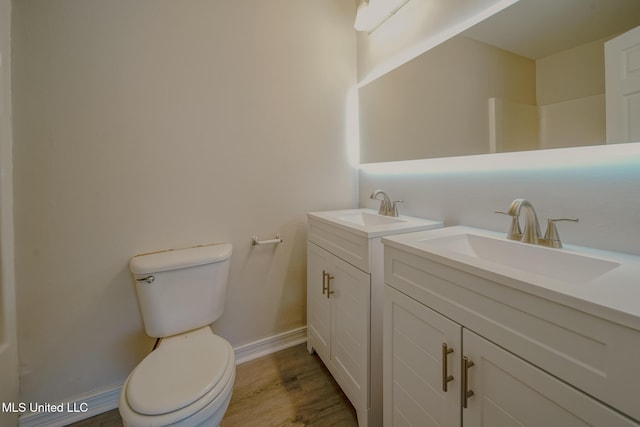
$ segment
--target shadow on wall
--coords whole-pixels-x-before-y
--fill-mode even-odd
[[[287,332],[306,325],[306,222],[291,221],[277,228],[283,243],[260,245],[253,245],[249,237],[243,245],[235,246],[232,264],[236,260],[243,260],[243,265],[231,269],[226,305],[235,307],[234,317],[240,316],[244,321],[240,324],[235,323],[231,329],[226,323],[229,317],[224,314],[213,326],[214,332],[232,329],[236,336],[250,336],[242,342],[235,342],[232,337],[226,337],[237,347],[276,333]],[[259,325],[254,313],[262,313],[264,318],[273,319],[273,323]],[[275,232],[258,234],[258,240],[271,240],[276,236]],[[247,295],[262,295],[263,298],[246,298]]]

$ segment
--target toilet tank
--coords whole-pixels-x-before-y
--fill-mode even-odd
[[[130,260],[130,269],[134,278],[140,308],[146,332],[150,337],[166,337],[199,328],[211,324],[221,316],[224,308],[232,244],[218,244],[184,249],[171,250],[136,256]]]

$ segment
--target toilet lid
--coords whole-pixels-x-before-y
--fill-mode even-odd
[[[173,338],[168,342],[160,346],[146,357],[137,367],[132,374],[127,386],[127,399],[132,409],[139,413],[147,415],[159,415],[175,411],[193,403],[213,388],[222,377],[230,361],[230,350],[223,339],[215,335],[209,334],[186,336],[182,339]]]

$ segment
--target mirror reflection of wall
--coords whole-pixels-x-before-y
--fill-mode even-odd
[[[621,32],[640,23],[640,2],[624,0],[552,0],[522,0],[464,33],[438,46],[361,88],[359,92],[360,114],[361,163],[366,163],[538,149],[602,144],[605,140],[605,76],[604,43]],[[562,3],[564,16],[555,17],[560,29],[552,29],[554,18],[538,23],[531,8],[542,14],[540,6],[547,3],[556,8]],[[594,14],[600,17],[607,16],[607,24],[596,31],[595,25],[588,26],[590,33],[579,35]],[[538,44],[532,42],[535,24],[543,24],[544,33]],[[623,17],[615,17],[616,10],[605,13],[603,7],[610,8],[613,3],[618,3],[617,12],[623,11]],[[578,4],[584,9],[579,13],[569,7]],[[567,16],[574,20],[575,32],[567,22]],[[506,35],[517,30],[521,39]]]

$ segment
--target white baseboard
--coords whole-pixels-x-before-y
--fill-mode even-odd
[[[45,408],[45,412],[34,412],[26,413],[19,417],[19,427],[62,427],[72,423],[86,419],[111,410],[117,408],[121,387],[121,385],[108,389],[88,394],[71,399],[65,402],[56,404],[51,406],[56,408],[55,412]],[[59,407],[63,411],[56,411]]]
[[[19,427],[62,427],[72,423],[86,419],[117,408],[120,392],[122,386],[116,386],[111,388],[70,399],[66,402],[55,404],[55,409],[62,407],[62,411],[45,410],[45,412],[25,413],[19,417]],[[236,365],[244,363],[272,353],[306,342],[307,338],[307,328],[304,326],[293,330],[282,333],[234,348]]]
[[[307,327],[303,326],[293,330],[282,333],[266,338],[235,348],[235,358],[236,365],[238,365],[281,350],[306,342],[307,338]]]

